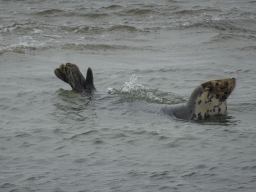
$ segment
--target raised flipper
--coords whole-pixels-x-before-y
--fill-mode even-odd
[[[88,68],[87,73],[86,80],[84,77],[77,66],[77,65],[69,63],[64,64],[66,65],[62,64],[59,67],[54,70],[55,75],[60,79],[69,84],[72,88],[74,90],[78,92],[82,92],[86,90],[91,90],[89,91],[96,90],[93,81],[93,73],[90,67]]]

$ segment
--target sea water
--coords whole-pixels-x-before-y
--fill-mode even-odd
[[[62,0],[52,1],[32,0],[18,1],[0,1],[0,191],[105,191],[153,191],[197,191],[242,191],[256,191],[256,120],[255,79],[256,39],[256,1],[215,0],[211,1],[197,0],[190,1],[152,0],[133,1],[111,0],[80,1]],[[227,118],[196,122],[180,120],[162,113],[160,107],[186,102],[195,87],[206,80],[235,77],[238,84],[228,99],[228,113]],[[67,62],[76,63],[85,76],[88,67],[92,68],[94,75],[94,84],[97,90],[93,94],[73,92],[69,85],[57,78],[52,71],[61,64]]]

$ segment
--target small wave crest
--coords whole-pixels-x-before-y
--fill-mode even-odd
[[[4,47],[0,48],[0,52],[6,52],[11,51],[9,52],[23,53],[27,53],[28,50],[38,50],[42,49],[50,48],[50,46],[49,44],[53,41],[51,40],[42,41],[34,39],[32,36],[23,36],[18,39],[19,42],[8,46],[2,46]]]

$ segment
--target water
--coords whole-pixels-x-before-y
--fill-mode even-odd
[[[161,191],[256,191],[256,160],[255,149],[256,137],[255,124],[256,104],[255,95],[256,7],[256,1],[184,1],[123,1],[119,0],[75,1],[64,0],[52,1],[0,1],[0,191]],[[237,78],[237,86],[227,101],[228,105],[228,118],[197,122],[184,121],[161,113],[161,106],[185,102],[197,85],[207,80],[231,77]],[[61,63],[76,63],[84,75],[88,67],[93,68],[96,91],[93,95],[75,93],[70,87],[55,76],[53,71]]]

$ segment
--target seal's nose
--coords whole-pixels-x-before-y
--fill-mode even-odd
[[[237,79],[233,78],[231,78],[235,80]]]

